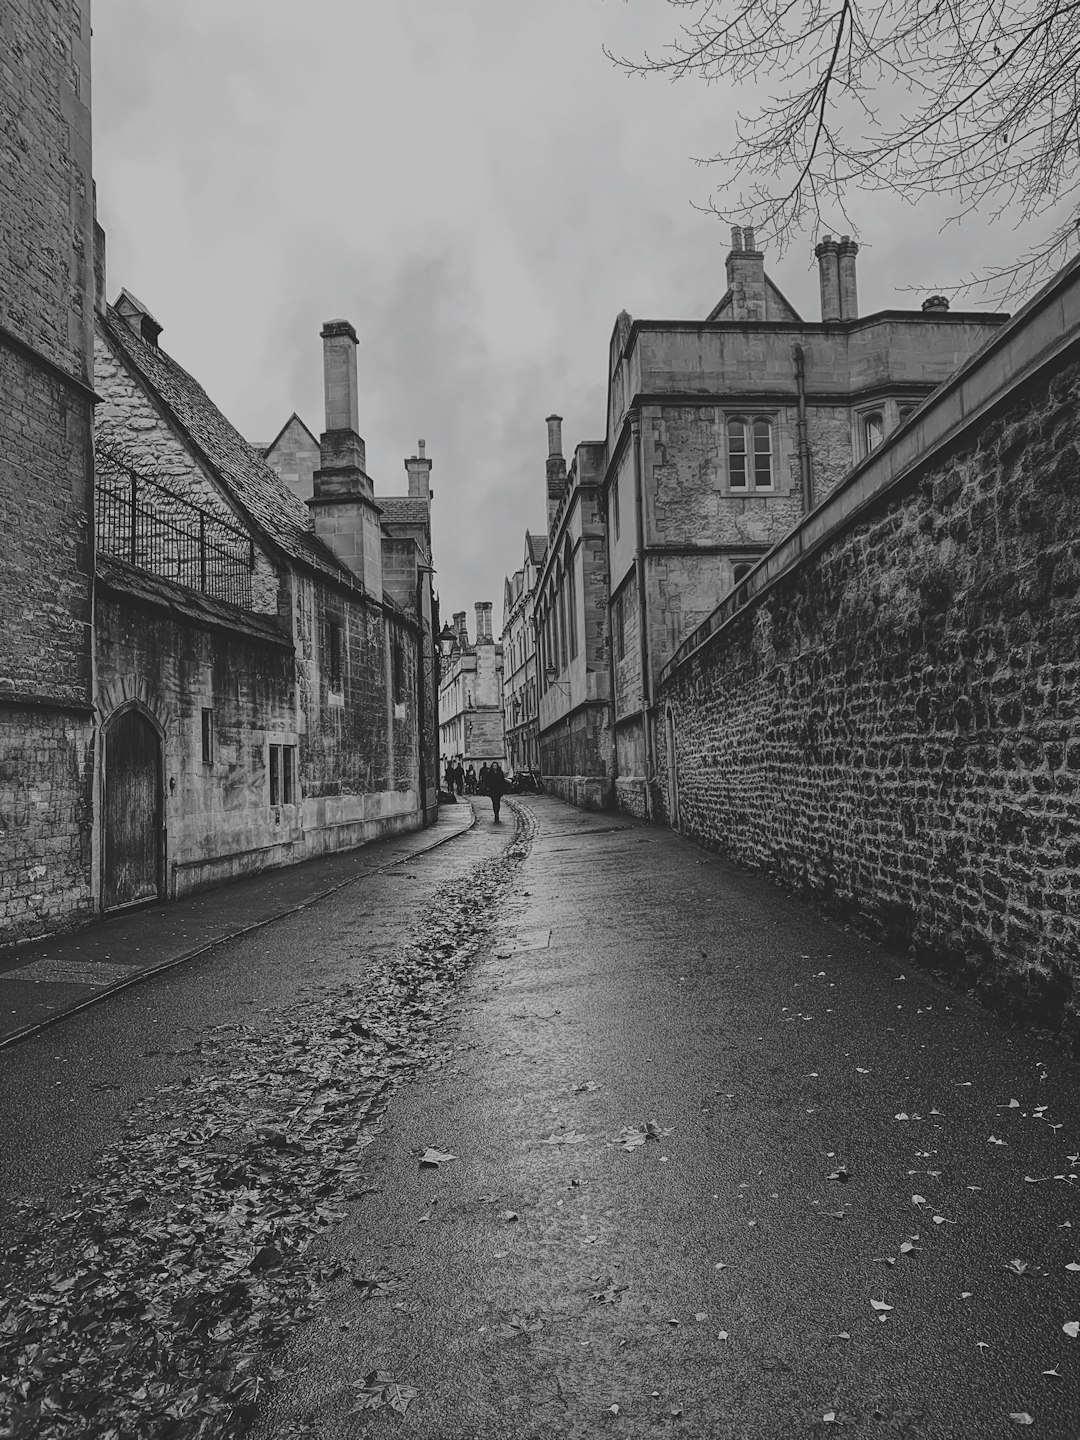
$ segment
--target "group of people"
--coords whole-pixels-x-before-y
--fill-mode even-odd
[[[452,795],[462,795],[487,794],[492,801],[494,821],[499,823],[502,796],[509,787],[505,774],[497,761],[490,765],[483,763],[478,773],[472,764],[465,769],[459,756],[447,763],[445,771],[446,790]]]

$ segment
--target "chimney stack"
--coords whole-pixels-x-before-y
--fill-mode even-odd
[[[474,606],[476,621],[476,641],[478,645],[485,643],[488,638],[485,633],[485,629],[484,602],[475,602]]]
[[[923,312],[947,312],[950,307],[950,303],[947,297],[939,295],[934,295],[927,298],[922,304],[921,308]]]
[[[746,321],[764,321],[766,317],[765,277],[763,252],[755,248],[755,236],[752,228],[734,226],[732,230],[732,245],[726,261],[727,284],[732,296],[732,319]]]
[[[468,649],[468,639],[465,610],[453,614],[453,628],[456,634],[458,647],[462,652]]]
[[[548,456],[546,465],[548,532],[551,531],[558,508],[566,488],[567,474],[565,459],[562,454],[562,417],[552,414],[547,417],[546,421],[548,433]]]
[[[417,443],[418,454],[405,460],[404,464],[408,477],[408,493],[410,498],[431,500],[430,477],[432,462],[425,455],[425,441],[421,438]]]
[[[860,246],[847,235],[841,237],[838,248],[838,266],[840,318],[844,321],[858,319],[858,306],[856,276],[856,257]]]
[[[815,253],[818,260],[821,302],[821,317],[823,322],[839,321],[840,317],[839,247],[830,234],[826,234],[816,248]]]
[[[356,357],[357,335],[350,321],[339,319],[326,322],[322,329],[326,429],[320,440],[320,468],[313,473],[313,496],[307,501],[316,533],[370,593],[383,596],[381,513],[375,501],[372,483],[365,470],[365,443],[358,433],[358,399]]]

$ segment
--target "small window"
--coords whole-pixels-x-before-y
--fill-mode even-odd
[[[201,757],[204,764],[212,764],[214,760],[214,737],[213,710],[204,708],[201,712]]]
[[[610,491],[610,516],[615,540],[619,540],[620,534],[619,484],[617,476]]]
[[[772,468],[772,424],[768,419],[760,418],[753,421],[754,458],[754,485],[757,490],[772,488],[773,481]]]
[[[331,691],[338,692],[342,691],[342,659],[341,626],[336,622],[328,622],[328,653],[327,660],[328,686]]]
[[[917,409],[917,405],[912,403],[902,404],[898,407],[898,417],[899,423],[903,424]]]
[[[296,746],[271,744],[268,748],[270,807],[296,804]]]
[[[394,704],[404,704],[405,696],[404,649],[400,639],[395,638],[391,643],[392,681],[392,692]]]
[[[736,586],[749,574],[753,567],[753,562],[736,562],[733,566],[733,585]]]
[[[881,443],[884,433],[883,417],[881,412],[872,412],[863,416],[862,423],[864,453],[869,454]]]
[[[733,489],[747,489],[746,425],[741,419],[728,420],[727,431],[729,473],[729,486]]]
[[[625,657],[625,632],[623,596],[621,593],[615,600],[612,611],[613,634],[616,658],[620,660]]]

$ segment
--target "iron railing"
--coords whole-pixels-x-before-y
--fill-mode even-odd
[[[101,449],[95,455],[95,516],[97,549],[147,571],[244,608],[252,608],[253,540],[243,531],[198,506]]]

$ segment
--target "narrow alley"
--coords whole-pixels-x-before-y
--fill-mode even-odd
[[[672,833],[540,797],[516,802],[500,828],[479,800],[475,827],[434,850],[368,876],[1,1051],[5,1268],[25,1297],[0,1323],[0,1436],[254,1435],[259,1440],[395,1434],[432,1440],[670,1435],[758,1440],[826,1434],[938,1437],[1009,1435],[1018,1427],[1073,1440],[1080,1415],[1080,1220],[1074,1201],[1080,1141],[1078,1066],[882,948]]]

